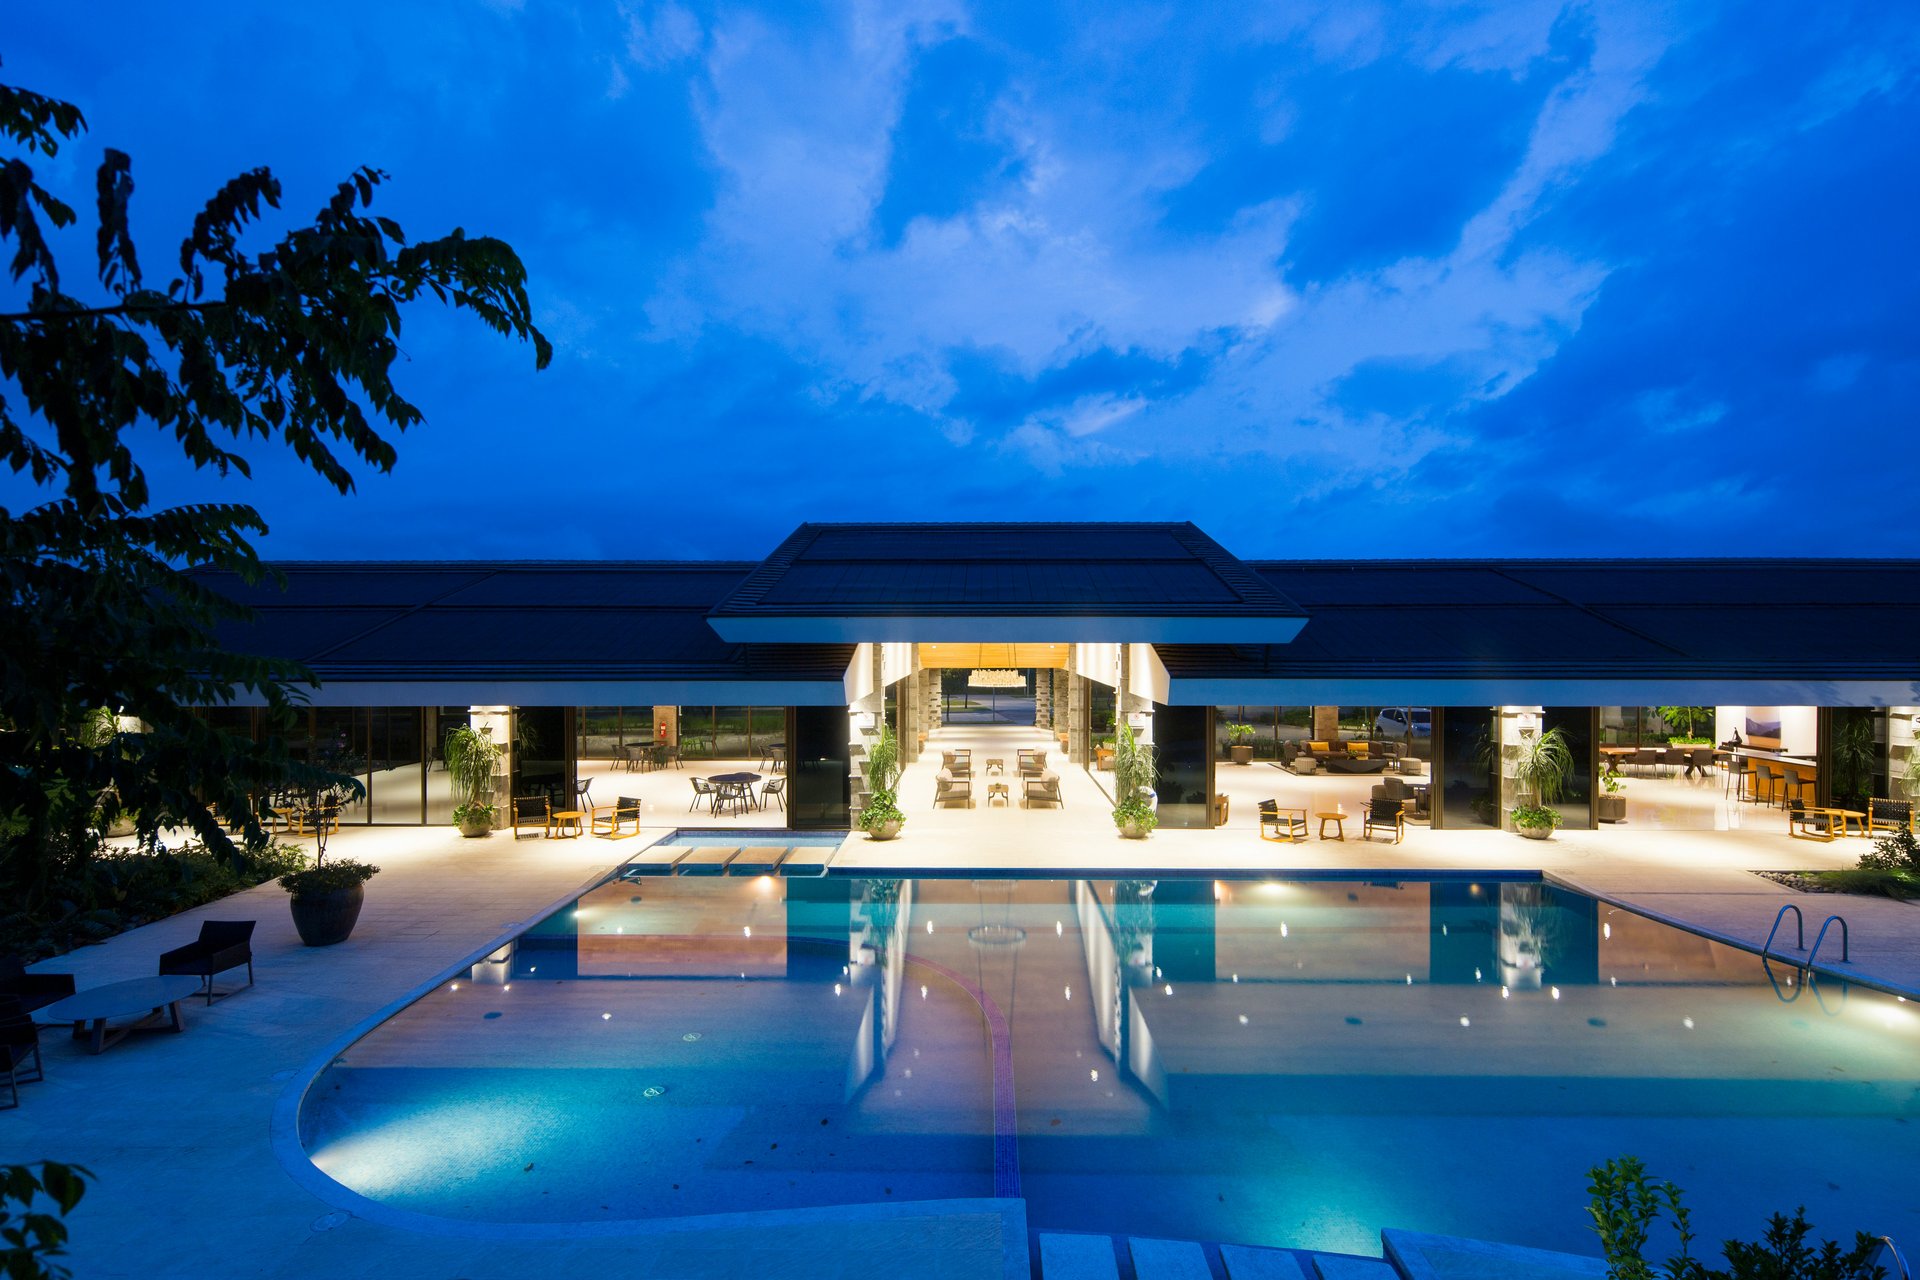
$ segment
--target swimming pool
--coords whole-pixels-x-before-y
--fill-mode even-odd
[[[314,1079],[299,1112],[300,1139],[315,1165],[347,1188],[390,1206],[469,1222],[576,1223],[902,1200],[1019,1195],[1032,1226],[1372,1252],[1384,1225],[1593,1252],[1583,1209],[1585,1170],[1606,1157],[1632,1152],[1687,1189],[1703,1240],[1759,1232],[1764,1213],[1804,1203],[1822,1231],[1916,1233],[1920,1218],[1910,1179],[1920,1164],[1920,1009],[1889,995],[1827,979],[1811,987],[1789,968],[1533,880],[1065,880],[721,876],[611,879],[366,1034]]]

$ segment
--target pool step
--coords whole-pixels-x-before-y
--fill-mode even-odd
[[[1399,1272],[1385,1260],[1343,1255],[1315,1254],[1311,1256],[1319,1280],[1401,1280]]]
[[[1297,1257],[1290,1251],[1230,1244],[1223,1244],[1218,1247],[1222,1265],[1230,1280],[1311,1280]]]
[[[1604,1259],[1477,1240],[1390,1229],[1381,1232],[1386,1257],[1405,1280],[1437,1280],[1457,1276],[1494,1277],[1525,1277],[1529,1280],[1603,1280],[1608,1271]]]
[[[1129,1238],[1128,1245],[1137,1280],[1213,1280],[1204,1248],[1195,1242],[1144,1238]]]
[[[1043,1234],[1039,1236],[1040,1267],[1038,1280],[1118,1280],[1119,1270],[1112,1237],[1101,1235]]]
[[[777,870],[791,851],[787,846],[749,846],[743,848],[727,867],[727,874],[734,876],[750,876],[771,875]]]

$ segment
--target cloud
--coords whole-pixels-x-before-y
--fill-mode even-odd
[[[1354,265],[1327,260],[1318,278],[1290,275],[1291,239],[1318,193],[1279,181],[1242,188],[1216,224],[1193,230],[1163,225],[1159,210],[1208,167],[1220,118],[1192,119],[1186,102],[1099,94],[1100,68],[1068,74],[1010,52],[1007,33],[981,29],[963,7],[935,2],[857,10],[824,28],[800,33],[739,14],[714,25],[699,91],[701,135],[721,178],[701,241],[648,306],[653,323],[685,340],[709,325],[731,326],[783,345],[816,370],[822,393],[880,400],[916,413],[955,447],[989,446],[1046,470],[1168,455],[1314,460],[1325,484],[1407,468],[1447,440],[1448,418],[1522,384],[1574,332],[1611,268],[1605,261],[1525,239],[1530,222],[1607,147],[1665,46],[1657,10],[1561,11],[1557,6],[1430,8],[1408,28],[1386,11],[1330,6],[1286,27],[1246,33],[1239,51],[1251,60],[1245,94],[1289,115],[1293,134],[1316,123],[1314,105],[1274,96],[1273,81],[1393,62],[1397,76],[1527,77],[1555,55],[1555,24],[1576,24],[1544,91],[1529,91],[1523,148],[1434,252]],[[1034,383],[1101,352],[1135,352],[1166,363],[1205,351],[1206,378],[1176,387],[1117,387],[1010,416],[982,414],[962,351],[992,351],[996,373]],[[882,227],[875,211],[900,201],[902,116],[927,101],[961,121],[979,188]],[[1208,46],[1172,41],[1154,24],[1116,20],[1082,39],[1126,43],[1106,53],[1131,76],[1180,84],[1206,69]],[[1386,413],[1365,401],[1355,370],[1385,364],[1427,372],[1424,402]],[[929,86],[916,74],[945,57],[967,74],[967,88]]]

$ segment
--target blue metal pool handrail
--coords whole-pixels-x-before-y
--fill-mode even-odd
[[[1817,955],[1829,927],[1836,922],[1842,926],[1842,963],[1848,963],[1850,950],[1848,925],[1844,918],[1836,913],[1826,918],[1817,934],[1814,946],[1807,958],[1807,964],[1811,965]]]
[[[1771,953],[1774,939],[1787,912],[1792,911],[1796,920],[1796,950],[1805,952],[1804,933],[1804,917],[1796,904],[1788,903],[1782,906],[1777,914],[1767,939],[1761,950],[1763,956]]]

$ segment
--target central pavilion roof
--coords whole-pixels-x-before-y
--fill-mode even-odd
[[[1172,523],[804,524],[708,614],[723,639],[743,643],[843,643],[865,641],[1065,642],[1070,641],[1285,643],[1300,631],[1306,616],[1289,598],[1189,522]]]

